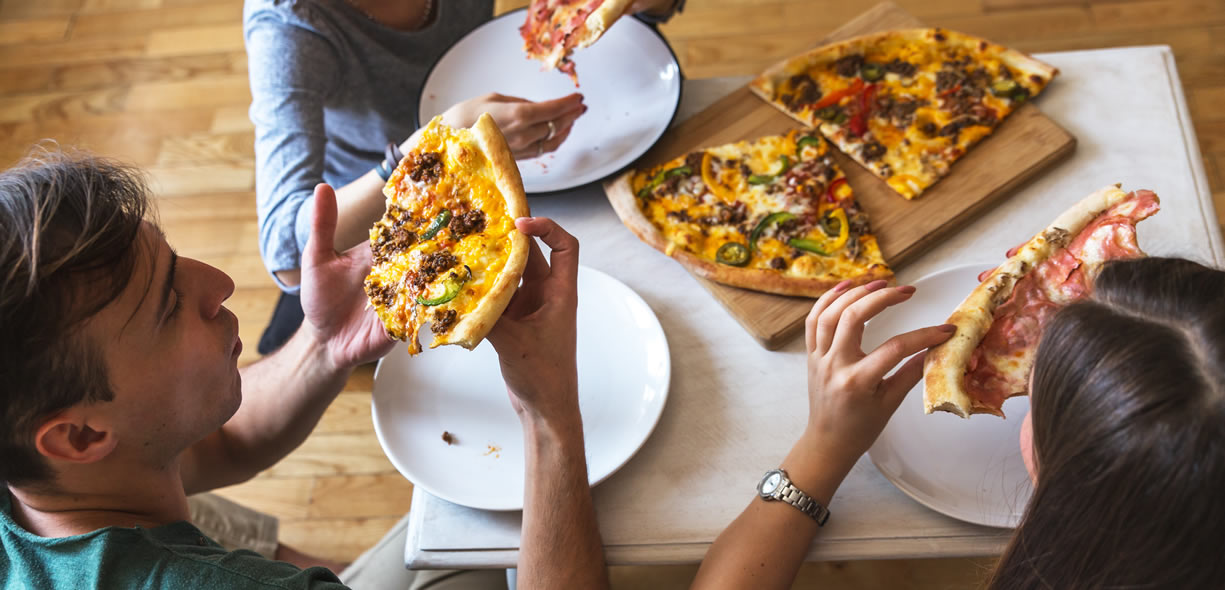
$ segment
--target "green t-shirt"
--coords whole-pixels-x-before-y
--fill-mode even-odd
[[[61,538],[43,538],[28,532],[12,519],[10,493],[0,487],[0,584],[5,589],[105,589],[154,588],[170,590],[225,589],[287,589],[338,590],[344,587],[332,572],[320,566],[302,570],[290,564],[267,559],[251,551],[227,551],[186,521],[149,529],[140,527],[130,528],[108,527],[84,534]]]

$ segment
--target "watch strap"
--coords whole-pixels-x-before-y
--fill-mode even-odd
[[[790,504],[809,516],[820,526],[824,526],[829,517],[829,511],[817,501],[795,486],[789,479],[785,479],[777,491],[772,495],[775,499]]]

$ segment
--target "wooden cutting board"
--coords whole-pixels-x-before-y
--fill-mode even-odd
[[[886,261],[897,270],[995,204],[1042,169],[1058,161],[1075,148],[1076,138],[1043,115],[1031,102],[1012,113],[991,135],[975,146],[951,168],[951,172],[915,200],[906,200],[889,188],[886,183],[836,149],[831,151],[867,215]],[[646,169],[697,149],[782,133],[801,125],[756,96],[745,85],[669,131],[634,166]],[[799,333],[813,299],[768,294],[714,283],[695,275],[737,321],[767,349],[777,349]],[[883,2],[813,44],[814,47],[869,33],[926,26],[892,2]],[[605,183],[605,191],[629,190],[629,171]]]

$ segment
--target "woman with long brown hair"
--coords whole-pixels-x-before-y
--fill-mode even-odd
[[[1021,450],[1034,482],[1034,491],[1021,522],[987,585],[995,589],[1225,588],[1225,560],[1219,557],[1225,530],[1225,414],[1225,272],[1182,259],[1148,258],[1108,263],[1097,276],[1091,298],[1063,308],[1047,326],[1038,348],[1031,384],[1031,409],[1022,428]],[[851,289],[837,288],[818,300],[806,324],[810,407],[809,425],[772,480],[768,475],[761,486],[779,486],[800,508],[756,498],[712,545],[694,583],[695,588],[789,588],[843,478],[880,433],[897,406],[921,376],[922,354],[916,355],[888,378],[884,376],[905,357],[945,340],[952,326],[934,326],[899,335],[867,354],[860,349],[863,323],[888,307],[908,299],[914,287],[885,288],[883,283]]]

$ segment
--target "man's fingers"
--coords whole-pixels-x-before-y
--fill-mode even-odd
[[[906,357],[946,341],[955,331],[954,326],[946,325],[927,327],[894,336],[869,353],[859,364],[862,378],[866,381],[876,381],[881,379],[894,367]]]
[[[551,249],[550,258],[550,276],[557,276],[567,283],[572,284],[576,283],[579,258],[579,241],[552,220],[544,217],[533,218],[520,218],[515,220],[516,227],[524,234],[540,238]]]
[[[837,295],[819,314],[816,323],[814,343],[816,350],[823,354],[830,349],[833,343],[841,315],[852,304],[871,293],[887,286],[887,280],[878,280],[849,290],[842,294]]]
[[[311,266],[322,263],[335,255],[334,240],[337,224],[337,212],[336,195],[331,186],[325,183],[320,183],[315,187],[314,196],[314,205],[311,235],[303,253],[303,260],[304,266]]]
[[[805,322],[805,341],[806,349],[809,354],[813,353],[816,349],[817,333],[817,322],[820,315],[829,305],[843,293],[847,291],[852,284],[851,280],[844,280],[833,288],[828,290],[820,296],[814,304],[807,316]]]
[[[532,283],[544,280],[549,275],[549,266],[539,246],[534,239],[529,237],[529,244],[530,244],[528,257],[522,279],[526,283]]]

